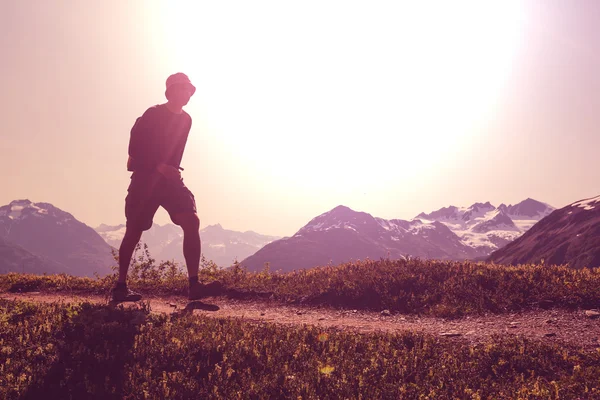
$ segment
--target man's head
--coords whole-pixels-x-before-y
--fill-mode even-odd
[[[180,72],[172,75],[167,78],[165,95],[168,101],[178,106],[182,107],[186,105],[191,97],[195,92],[196,89],[186,74]]]

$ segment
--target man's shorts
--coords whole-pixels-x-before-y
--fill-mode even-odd
[[[153,223],[153,218],[160,205],[168,212],[173,223],[177,224],[173,215],[180,213],[197,213],[194,195],[185,185],[182,181],[177,183],[169,182],[158,172],[147,173],[145,172],[133,172],[125,201],[125,207],[126,223],[127,227],[144,231],[150,229]]]

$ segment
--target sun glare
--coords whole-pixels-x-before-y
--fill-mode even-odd
[[[512,0],[499,2],[486,1],[357,3],[353,2],[269,2],[239,2],[235,8],[220,2],[164,2],[161,17],[166,37],[172,51],[170,64],[191,75],[199,89],[191,107],[201,107],[209,134],[227,145],[232,158],[253,169],[255,173],[283,185],[304,185],[308,189],[324,189],[335,183],[361,185],[372,189],[391,184],[416,182],[442,166],[447,157],[468,156],[473,135],[481,135],[481,124],[493,109],[510,74],[525,20],[522,2]]]

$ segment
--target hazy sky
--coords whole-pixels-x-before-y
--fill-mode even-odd
[[[164,82],[169,73],[186,72],[198,88],[186,109],[194,119],[182,164],[185,183],[195,194],[202,227],[217,222],[230,229],[285,236],[293,234],[315,216],[341,204],[379,217],[407,219],[448,205],[467,206],[475,202],[516,203],[529,196],[557,207],[600,194],[600,2],[593,0],[558,1],[336,1],[268,2],[108,0],[98,1],[0,1],[0,170],[0,206],[18,198],[51,203],[91,226],[124,223],[124,202],[130,174],[125,170],[130,126],[149,106],[164,102]],[[159,224],[169,223],[168,214],[161,208],[154,219]]]

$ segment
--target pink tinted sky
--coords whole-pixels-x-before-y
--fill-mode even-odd
[[[467,4],[460,14],[450,15],[444,10],[404,9],[392,3],[375,6],[349,2],[309,2],[287,7],[280,2],[227,4],[124,1],[78,2],[74,1],[5,1],[0,14],[0,83],[2,88],[0,128],[0,166],[2,173],[0,204],[23,198],[55,204],[89,225],[124,223],[124,198],[130,175],[124,167],[131,124],[148,106],[163,102],[164,80],[171,72],[186,71],[199,89],[186,109],[195,119],[183,162],[185,182],[195,192],[202,226],[219,222],[226,228],[289,236],[313,217],[340,204],[384,218],[407,218],[448,205],[466,206],[478,201],[516,203],[530,196],[557,207],[600,194],[599,148],[600,98],[600,3],[592,0],[572,2],[516,2],[522,5],[492,12]],[[168,216],[161,209],[154,222],[168,223]]]

